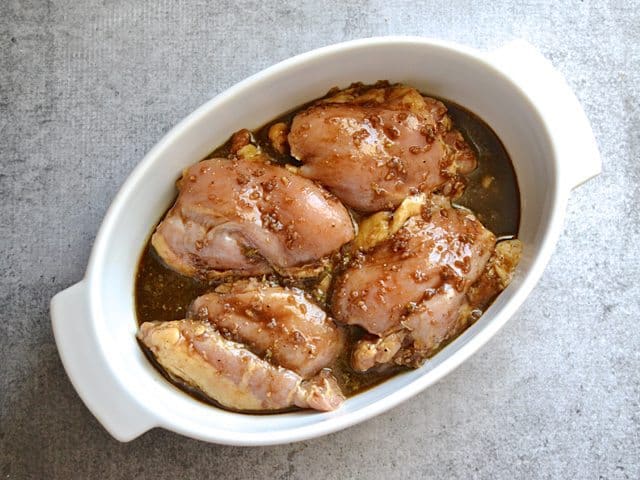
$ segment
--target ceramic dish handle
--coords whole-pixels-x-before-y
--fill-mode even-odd
[[[572,189],[601,173],[601,162],[596,141],[589,122],[578,100],[564,78],[545,57],[540,54],[533,46],[522,40],[517,40],[489,53],[489,60],[519,85],[531,99],[542,115],[553,139],[561,166],[561,182]]]
[[[155,426],[155,422],[130,395],[126,393],[115,379],[102,355],[95,351],[96,343],[89,322],[88,294],[85,280],[55,295],[51,302],[51,312],[53,331],[60,356],[65,369],[78,394],[89,409],[111,435],[121,441],[129,441]]]

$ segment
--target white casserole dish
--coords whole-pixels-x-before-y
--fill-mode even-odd
[[[51,311],[54,335],[66,371],[83,401],[107,430],[120,441],[128,441],[157,426],[205,441],[236,445],[269,445],[303,440],[343,429],[387,410],[425,389],[466,360],[502,327],[526,298],[543,272],[561,230],[568,195],[573,188],[599,173],[601,166],[596,143],[584,111],[562,77],[531,45],[518,41],[489,54],[446,42],[410,37],[385,37],[348,42],[315,50],[277,64],[245,80],[205,104],[181,122],[153,148],[131,174],[108,210],[95,242],[84,280],[53,297]],[[419,369],[395,377],[374,388],[348,399],[340,409],[326,414],[308,411],[260,416],[233,413],[200,403],[167,382],[144,356],[134,337],[137,329],[133,299],[135,269],[150,232],[175,195],[174,182],[184,167],[201,159],[240,128],[256,128],[284,112],[325,93],[331,86],[346,86],[354,81],[373,82],[382,79],[406,83],[424,92],[455,101],[480,116],[495,130],[512,158],[519,183],[522,207],[519,237],[524,242],[524,254],[513,282],[475,324]]]

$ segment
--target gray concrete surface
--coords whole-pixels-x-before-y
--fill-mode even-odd
[[[596,1],[401,2],[396,0],[335,2],[136,1],[4,0],[0,5],[0,242],[0,478],[226,478],[498,478],[640,478],[640,295],[637,239],[640,233],[640,12],[638,2]],[[553,61],[574,88],[594,126],[604,161],[604,175],[573,192],[562,237],[543,279],[519,313],[484,349],[443,381],[411,401],[369,422],[324,438],[287,446],[248,449],[209,445],[157,429],[126,445],[109,437],[78,399],[61,366],[52,336],[47,305],[53,294],[80,280],[100,221],[117,189],[146,151],[177,121],[212,96],[254,72],[294,54],[342,40],[384,34],[411,34],[437,37],[487,49],[516,38],[528,39]]]

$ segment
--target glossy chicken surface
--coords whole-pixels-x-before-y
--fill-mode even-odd
[[[516,179],[506,150],[490,127],[457,104],[424,96],[410,86],[380,82],[374,85],[353,84],[274,119],[256,131],[240,130],[206,159],[185,169],[177,185],[179,194],[145,248],[136,277],[136,309],[140,323],[138,338],[150,359],[174,383],[200,399],[236,411],[265,413],[300,407],[325,411],[337,409],[347,396],[354,395],[407,368],[417,368],[462,333],[510,283],[523,249],[517,238],[520,202]]]
[[[318,373],[321,369],[329,366],[340,354],[344,346],[344,334],[320,307],[308,298],[302,290],[282,287],[252,280],[237,282],[229,286],[219,287],[216,291],[197,298],[191,306],[190,315],[200,320],[207,321],[217,329],[225,338],[239,342],[255,353],[306,378]]]
[[[233,159],[213,158],[198,163],[186,169],[178,183],[179,195],[174,205],[157,228],[152,238],[152,245],[168,266],[184,275],[211,278],[227,275],[258,275],[276,270],[281,272],[315,262],[338,249],[353,238],[354,230],[350,216],[344,206],[331,194],[313,182],[294,173],[281,166],[269,163],[262,155],[249,159]]]
[[[522,243],[517,238],[498,242],[477,281],[470,286],[461,302],[454,301],[452,307],[458,306],[449,312],[448,320],[439,322],[429,309],[416,316],[411,315],[403,322],[403,328],[391,333],[380,336],[368,335],[354,345],[351,355],[352,367],[358,371],[366,371],[380,365],[394,364],[415,367],[437,352],[443,343],[459,334],[471,323],[478,318],[495,297],[510,284],[522,253]]]
[[[309,408],[324,411],[334,410],[340,406],[344,398],[333,377],[324,371],[307,381],[291,370],[274,365],[252,353],[243,345],[224,338],[220,332],[207,322],[186,319],[168,322],[148,322],[141,325],[138,335],[139,340],[149,349],[159,363],[170,376],[199,390],[222,405],[233,410],[252,411],[280,410],[292,407]]]
[[[355,369],[365,370],[375,363],[385,363],[393,358],[403,364],[415,365],[431,354],[448,338],[460,331],[462,319],[460,313],[467,302],[466,295],[471,285],[477,281],[493,251],[496,238],[469,211],[452,207],[446,198],[437,196],[430,199],[420,214],[410,217],[397,233],[368,250],[358,254],[350,267],[337,279],[332,301],[332,310],[337,321],[360,326],[375,336],[364,340],[357,346],[353,356]]]
[[[415,89],[401,85],[374,88],[353,87],[321,101],[295,116],[288,138],[292,155],[303,163],[299,173],[326,186],[347,205],[359,211],[368,212],[394,208],[408,195],[420,192],[430,192],[449,182],[454,183],[460,174],[470,173],[476,166],[475,155],[460,133],[453,128],[443,103],[432,98],[424,97]]]

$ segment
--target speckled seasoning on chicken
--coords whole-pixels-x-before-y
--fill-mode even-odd
[[[340,354],[344,345],[344,334],[327,314],[300,289],[284,287],[254,280],[220,285],[215,291],[199,297],[192,304],[189,315],[207,322],[216,327],[224,337],[245,344],[252,352],[274,360],[279,365],[289,369],[306,378],[318,373],[321,369],[329,366]]]
[[[445,106],[441,101],[423,96],[413,88],[397,85],[366,89],[356,87],[322,100],[295,116],[288,136],[292,155],[303,163],[299,174],[318,181],[327,187],[347,205],[359,211],[372,212],[396,207],[404,198],[413,193],[433,191],[448,182],[455,182],[459,175],[472,171],[476,166],[475,155],[461,134],[453,128]]]
[[[313,182],[293,173],[282,166],[273,164],[264,156],[258,155],[251,158],[216,158],[205,160],[186,169],[178,183],[179,195],[174,205],[157,228],[152,238],[152,245],[169,267],[185,275],[206,278],[233,275],[258,275],[276,271],[284,272],[317,262],[338,249],[353,238],[354,230],[350,216],[344,206],[331,194]]]
[[[506,151],[491,129],[477,117],[451,102],[422,95],[410,86],[380,82],[371,86],[355,84],[343,90],[333,89],[324,97],[285,114],[253,132],[241,129],[207,158],[185,169],[177,183],[178,197],[152,235],[138,266],[135,299],[140,326],[138,340],[156,367],[173,383],[211,404],[243,413],[268,413],[303,407],[323,411],[338,409],[346,398],[410,368],[418,368],[472,324],[511,281],[523,248],[517,237],[519,217],[519,195],[515,175]]]
[[[215,327],[205,321],[178,320],[167,322],[145,322],[139,329],[138,338],[153,354],[169,375],[198,389],[223,406],[234,410],[247,411],[258,411],[281,410],[294,406],[319,410],[333,410],[343,402],[344,398],[333,378],[323,372],[307,381],[293,371],[272,364],[249,351],[244,345],[225,339]]]
[[[358,325],[376,337],[361,340],[354,348],[353,365],[357,370],[367,370],[376,364],[391,361],[412,366],[418,365],[431,354],[445,341],[463,328],[468,318],[467,291],[479,278],[494,249],[495,237],[469,211],[452,207],[447,198],[435,197],[427,200],[420,213],[409,218],[399,231],[368,250],[362,252],[336,280],[331,309],[339,322]],[[381,349],[384,356],[382,362],[379,357]]]

